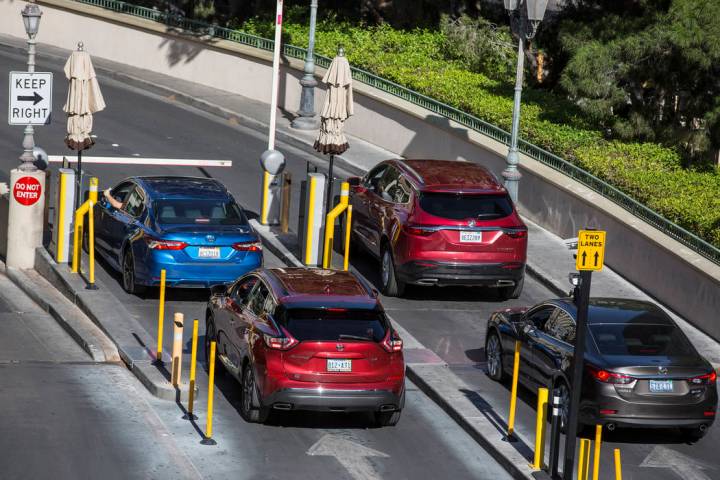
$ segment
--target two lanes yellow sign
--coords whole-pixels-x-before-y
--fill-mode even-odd
[[[580,271],[584,270],[595,271],[601,270],[603,266],[605,246],[606,232],[598,230],[581,230],[578,234],[578,246],[576,260],[576,269]]]

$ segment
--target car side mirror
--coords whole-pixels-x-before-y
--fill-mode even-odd
[[[523,328],[523,332],[526,336],[527,335],[534,333],[536,329],[535,326],[530,323],[526,323]]]
[[[352,187],[356,187],[360,185],[361,181],[360,177],[349,177],[347,180],[348,184]]]
[[[227,286],[226,286],[222,284],[217,284],[219,285],[213,285],[210,290],[211,294],[211,296],[218,296],[225,297],[227,294]]]

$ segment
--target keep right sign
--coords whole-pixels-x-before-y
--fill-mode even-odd
[[[598,230],[581,230],[578,234],[578,246],[576,260],[576,269],[580,271],[584,270],[597,271],[601,270],[603,266],[605,246],[606,232]]]

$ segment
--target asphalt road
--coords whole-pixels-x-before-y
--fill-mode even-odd
[[[130,155],[166,157],[233,159],[233,169],[199,169],[171,167],[134,168],[93,166],[103,188],[131,174],[164,174],[209,175],[221,179],[249,211],[257,213],[260,198],[258,157],[266,147],[266,133],[250,130],[160,97],[149,95],[101,78],[108,109],[96,115],[95,130],[98,136],[92,155]],[[383,298],[383,302],[390,315],[426,346],[434,351],[449,364],[451,369],[477,390],[493,407],[502,418],[507,418],[508,386],[489,381],[484,372],[484,338],[485,320],[493,310],[509,306],[534,304],[554,295],[532,277],[527,277],[522,298],[501,303],[492,290],[456,288],[410,288],[404,299]],[[685,478],[703,480],[720,476],[720,467],[714,447],[720,440],[719,427],[713,427],[705,439],[693,445],[682,444],[676,432],[645,430],[619,431],[606,435],[608,442],[603,449],[602,472],[608,476],[612,470],[612,448],[621,448],[625,478],[646,478],[651,475],[658,480]],[[153,289],[146,296],[128,298],[105,272],[99,278],[109,281],[113,289],[152,334],[155,330],[157,294]],[[188,318],[202,315],[206,292],[179,290],[169,292],[167,312],[183,311]],[[516,429],[528,439],[534,438],[534,393],[521,390]],[[64,123],[58,115],[53,125],[36,129],[38,141],[50,154],[66,151],[63,143]],[[280,145],[288,160],[288,168],[296,180],[304,177],[306,161],[320,162],[313,154],[285,145]],[[0,147],[5,147],[4,151],[21,153],[22,127],[5,128],[0,135]],[[352,258],[352,267],[377,284],[377,263],[363,253]],[[55,112],[61,113],[64,83],[56,72]],[[21,69],[22,58],[0,52],[0,59],[11,69]],[[293,190],[293,218],[297,218],[298,191],[297,180]],[[14,165],[16,154],[2,159],[4,172]],[[0,94],[6,91],[4,78],[0,78]],[[408,423],[405,417],[400,426]]]

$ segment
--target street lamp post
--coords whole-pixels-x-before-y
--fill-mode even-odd
[[[28,36],[28,54],[27,71],[31,73],[35,71],[35,46],[36,42],[35,37],[37,34],[42,13],[38,5],[31,0],[24,8],[21,12],[25,29]],[[27,125],[24,130],[23,148],[24,152],[20,157],[21,163],[19,170],[28,172],[38,170],[34,163],[33,149],[35,145],[34,140],[34,130],[32,125]]]
[[[305,57],[304,74],[300,82],[302,87],[300,103],[299,115],[291,124],[292,127],[302,130],[313,130],[318,128],[318,123],[314,109],[314,88],[318,85],[314,75],[315,71],[314,52],[316,21],[318,2],[317,0],[311,0],[310,5],[310,19],[308,48]]]
[[[524,43],[534,37],[538,27],[544,16],[548,0],[504,0],[505,7],[510,17],[512,31],[518,36],[518,56],[514,94],[514,101],[511,136],[511,142],[506,160],[507,165],[502,174],[507,189],[514,203],[518,201],[518,184],[522,175],[518,169],[519,158],[517,145],[518,140],[520,117],[520,106],[524,69]]]

